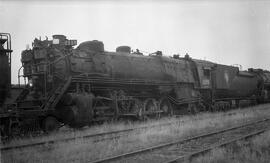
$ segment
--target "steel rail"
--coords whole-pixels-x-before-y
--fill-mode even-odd
[[[144,130],[148,128],[159,127],[161,127],[179,123],[184,122],[180,120],[177,121],[160,124],[154,124],[149,126],[145,126],[133,128],[124,129],[120,130],[105,132],[103,132],[95,134],[83,135],[85,136],[72,137],[61,139],[51,140],[43,141],[32,143],[19,145],[7,146],[2,146],[0,147],[0,151],[4,151],[9,150],[21,148],[31,147],[43,145],[50,144],[54,144],[54,143],[70,141],[78,139],[96,138],[100,137],[100,139],[93,141],[96,142],[97,142],[108,139],[115,139],[120,137],[122,135],[116,135],[116,134],[133,132],[141,130]],[[109,135],[114,135],[113,137],[105,138],[101,138]]]
[[[196,151],[197,152],[192,152],[186,155],[178,157],[169,161],[165,162],[166,163],[177,163],[182,162],[187,160],[191,160],[192,158],[197,156],[201,154],[205,154],[205,153],[209,152],[214,149],[217,148],[223,147],[236,142],[242,140],[256,136],[265,132],[269,130],[270,129],[261,129],[263,130],[256,131],[251,133],[234,139],[227,141],[224,142],[220,144],[211,145],[213,146],[200,150]]]
[[[263,122],[268,121],[270,120],[270,118],[264,118],[264,119],[253,122],[252,122],[245,124],[239,125],[225,129],[217,130],[219,131],[214,131],[195,136],[189,137],[185,139],[175,141],[167,143],[162,144],[160,145],[154,146],[147,148],[142,149],[127,153],[122,154],[115,156],[110,157],[98,160],[92,161],[89,162],[92,163],[101,163],[114,161],[125,158],[141,154],[151,151],[160,149],[166,147],[178,144],[182,144],[189,141],[198,139],[211,136],[214,135],[241,128],[254,125],[255,124]]]

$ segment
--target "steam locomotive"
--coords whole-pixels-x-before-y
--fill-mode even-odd
[[[21,54],[22,65],[18,74],[19,82],[22,77],[26,83],[15,87],[10,85],[11,43],[9,34],[1,34],[0,41],[1,72],[0,93],[0,103],[1,133],[8,135],[30,125],[35,125],[48,132],[57,129],[63,123],[75,128],[86,126],[98,121],[102,121],[123,118],[134,118],[143,119],[178,114],[194,113],[205,110],[224,110],[246,104],[261,103],[270,101],[270,72],[262,69],[248,69],[248,71],[240,71],[238,67],[219,64],[204,60],[192,59],[187,53],[183,58],[176,54],[171,57],[163,56],[162,52],[158,51],[147,56],[137,50],[133,52],[129,46],[121,46],[116,48],[116,52],[105,51],[103,42],[95,40],[83,42],[76,47],[77,41],[68,39],[63,35],[53,35],[52,40],[35,39],[32,44],[32,49],[25,49]]]

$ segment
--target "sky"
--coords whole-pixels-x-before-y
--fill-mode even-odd
[[[242,65],[244,70],[250,67],[257,68],[261,68],[270,70],[270,1],[258,0],[243,0],[229,1],[221,0],[217,1],[211,0],[178,0],[158,0],[154,1],[148,0],[144,1],[132,0],[94,0],[90,1],[82,0],[78,1],[58,0],[39,1],[29,0],[22,1],[6,0],[0,0],[0,32],[7,32],[12,34],[12,83],[17,83],[17,72],[21,65],[20,58],[22,50],[26,49],[27,44],[31,45],[33,40],[40,37],[44,40],[47,35],[51,40],[51,36],[55,34],[61,34],[66,35],[68,39],[77,39],[79,43],[88,40],[98,40],[103,41],[106,51],[115,51],[116,46],[125,45],[129,45],[133,49],[138,49],[150,53],[159,50],[168,56],[175,54],[179,54],[183,57],[187,52],[192,58],[209,60],[213,62],[229,65],[238,64]]]

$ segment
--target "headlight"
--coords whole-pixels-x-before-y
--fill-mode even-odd
[[[53,44],[59,44],[60,42],[60,40],[58,39],[53,39]]]

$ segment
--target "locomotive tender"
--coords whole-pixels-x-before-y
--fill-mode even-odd
[[[75,47],[77,40],[69,40],[63,35],[54,35],[52,40],[45,40],[35,39],[31,49],[24,50],[21,55],[23,75],[19,72],[18,78],[23,77],[27,83],[25,87],[6,89],[10,87],[10,74],[4,77],[7,81],[1,80],[1,129],[3,133],[9,133],[29,124],[34,124],[40,126],[46,131],[54,130],[62,124],[66,124],[72,127],[81,127],[99,121],[128,117],[139,118],[159,117],[165,115],[191,113],[195,113],[202,110],[219,110],[237,107],[243,103],[266,102],[270,100],[270,72],[259,69],[250,69],[246,71],[240,71],[238,67],[224,65],[202,60],[193,59],[188,56],[182,57],[175,55],[171,57],[163,56],[161,51],[146,56],[138,51],[134,52],[127,46],[116,47],[116,52],[105,52],[103,43],[96,40],[84,42]],[[10,48],[4,49],[5,42],[1,40],[0,52],[1,62],[7,62],[5,67],[1,67],[1,74],[11,69],[7,61],[11,52]]]

